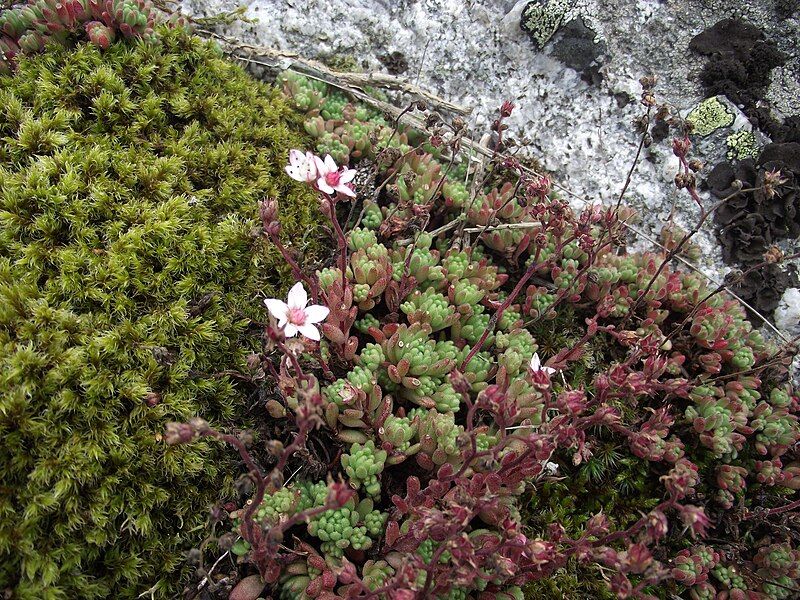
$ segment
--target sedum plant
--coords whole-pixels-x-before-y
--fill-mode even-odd
[[[274,246],[266,249],[251,233],[258,222],[257,200],[265,194],[284,193],[285,237],[306,235],[309,256],[319,242],[310,194],[292,188],[282,171],[284,148],[300,143],[293,114],[278,93],[221,59],[218,49],[180,30],[160,30],[158,41],[115,42],[105,50],[84,42],[73,49],[52,45],[42,54],[20,57],[15,74],[0,76],[0,433],[0,589],[20,600],[78,598],[176,598],[184,560],[182,552],[199,542],[206,511],[221,488],[229,488],[233,466],[212,444],[167,448],[161,440],[164,420],[184,420],[201,413],[213,423],[243,423],[245,399],[225,371],[243,367],[247,349],[245,315],[258,316],[249,299],[260,289],[270,290],[288,270]]]
[[[149,0],[28,0],[26,5],[5,10],[0,16],[0,74],[13,70],[17,55],[41,52],[48,43],[68,44],[72,38],[85,39],[102,49],[107,49],[118,36],[128,39],[139,39],[150,42],[157,38],[154,28],[159,24],[183,25],[183,19],[167,17],[153,7]]]
[[[517,161],[496,155],[490,167],[476,174],[456,165],[461,126],[438,124],[426,140],[415,132],[393,127],[299,75],[283,76],[284,92],[306,116],[306,131],[317,140],[316,151],[293,151],[287,173],[299,186],[315,189],[333,235],[330,260],[313,275],[284,254],[311,301],[329,309],[323,321],[300,309],[287,323],[270,298],[261,352],[252,357],[251,383],[265,391],[266,422],[278,434],[253,446],[200,420],[168,425],[167,442],[179,445],[213,437],[235,445],[248,470],[241,481],[245,506],[217,516],[217,525],[231,528],[217,540],[220,548],[239,557],[239,582],[212,576],[210,588],[239,600],[262,597],[414,600],[432,598],[522,599],[552,597],[553,590],[567,590],[577,598],[786,598],[797,572],[798,404],[787,377],[787,354],[753,330],[740,306],[693,275],[674,269],[666,255],[625,252],[624,211],[590,206],[577,214],[552,191],[548,178],[532,175]],[[282,199],[268,198],[261,203],[262,232],[276,243]],[[513,105],[506,103],[493,127],[498,146]],[[678,140],[682,158],[689,142]]]

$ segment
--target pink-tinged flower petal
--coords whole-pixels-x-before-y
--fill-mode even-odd
[[[320,341],[321,338],[319,330],[313,325],[309,323],[307,323],[298,327],[299,332],[304,336],[312,340],[316,341]]]
[[[340,175],[340,183],[348,183],[352,181],[356,175],[357,171],[354,169],[345,169]]]
[[[311,324],[322,322],[326,319],[330,311],[328,307],[320,305],[312,305],[305,308],[306,323]]]
[[[329,153],[324,160],[324,165],[326,169],[326,172],[335,172],[339,169],[336,163]]]
[[[305,177],[299,174],[296,168],[292,166],[285,166],[285,172],[293,179],[301,182],[305,182]]]
[[[530,362],[530,370],[537,372],[543,372],[546,374],[550,375],[556,372],[556,369],[549,367],[541,365],[540,356],[539,358],[538,353],[534,353],[534,354]]]
[[[308,301],[308,296],[303,286],[302,282],[298,282],[290,289],[287,300],[287,304],[290,309],[295,308],[304,309]]]
[[[334,189],[338,192],[351,197],[356,197],[356,192],[355,194],[354,190],[346,185],[339,185]]]
[[[306,154],[307,176],[307,181],[312,182],[318,178],[317,170],[318,171],[316,163],[314,154],[309,151]]]
[[[290,164],[295,167],[299,167],[303,163],[304,155],[302,151],[295,149],[291,149],[289,155]]]
[[[317,188],[324,193],[331,195],[335,194],[335,189],[329,185],[326,181],[324,177],[320,177],[317,182]]]
[[[278,321],[278,326],[281,327],[287,322],[289,308],[287,304],[280,300],[276,299],[265,299],[264,302],[270,312]]]
[[[304,183],[311,183],[317,179],[317,166],[315,160],[315,156],[310,152],[304,152],[294,149],[289,152],[289,160],[290,164],[285,167],[285,171],[291,178]]]
[[[295,336],[298,332],[298,327],[291,323],[287,323],[283,331],[286,338]]]
[[[315,155],[314,157],[314,161],[316,168],[318,177],[323,178],[326,173],[327,173],[327,169],[324,162],[320,157]]]

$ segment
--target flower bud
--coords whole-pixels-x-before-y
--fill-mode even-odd
[[[247,356],[246,361],[247,368],[253,372],[261,366],[261,358],[259,354],[256,353],[252,353]]]
[[[148,407],[152,408],[158,405],[161,401],[161,395],[156,392],[149,392],[145,397],[145,403]]]
[[[680,158],[685,157],[687,153],[691,147],[691,143],[688,137],[678,138],[673,139],[672,146],[673,151],[674,155]]]
[[[654,560],[649,550],[641,543],[631,545],[627,552],[627,558],[628,566],[631,572],[639,574],[644,572]]]
[[[358,576],[356,570],[355,565],[347,559],[343,559],[343,563],[341,571],[339,574],[338,578],[341,583],[346,584],[352,583],[358,580]]]
[[[329,484],[328,497],[328,502],[337,507],[343,507],[349,500],[355,496],[355,491],[350,488],[349,486],[342,482],[334,482]]]
[[[267,199],[259,202],[259,210],[263,228],[266,235],[270,236],[277,235],[280,231],[280,224],[277,219],[277,201],[273,199]]]
[[[189,424],[198,434],[206,432],[210,430],[210,426],[206,420],[199,417],[195,417],[189,420]]]
[[[453,369],[448,376],[451,384],[458,394],[469,394],[471,390],[471,385],[464,374],[457,369]]]
[[[536,198],[540,201],[544,201],[549,195],[552,189],[552,183],[549,177],[545,176],[538,176],[528,184],[526,189],[527,195]],[[547,241],[545,236],[544,243],[540,245],[546,245]]]
[[[679,506],[680,517],[684,523],[690,530],[693,536],[699,536],[703,537],[707,534],[707,529],[711,524],[710,520],[706,515],[703,509],[696,506],[689,505],[687,506]]]
[[[191,425],[186,423],[171,422],[166,425],[166,428],[164,438],[167,444],[174,445],[190,442],[195,438],[196,434],[195,430]]]
[[[659,510],[655,510],[648,514],[647,521],[645,525],[645,533],[650,540],[656,541],[664,537],[668,530],[668,522],[665,514]]]
[[[586,530],[587,534],[596,536],[608,533],[611,523],[607,516],[603,513],[598,513],[589,519],[586,524]]]

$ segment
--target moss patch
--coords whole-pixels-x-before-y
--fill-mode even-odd
[[[0,587],[19,599],[94,598],[134,598],[154,584],[155,597],[175,598],[185,549],[197,543],[210,504],[237,473],[216,448],[204,443],[168,448],[159,439],[165,422],[201,415],[220,424],[243,412],[244,403],[229,378],[214,374],[240,364],[247,349],[240,340],[249,316],[264,317],[256,292],[279,287],[286,265],[252,233],[257,223],[257,201],[266,196],[279,198],[287,236],[313,256],[321,247],[316,237],[317,205],[307,192],[281,175],[289,147],[302,147],[290,111],[273,91],[222,59],[217,49],[181,31],[163,32],[159,45],[117,44],[104,53],[90,44],[71,49],[52,47],[43,55],[22,59],[16,75],[0,77],[0,439],[0,565]]]

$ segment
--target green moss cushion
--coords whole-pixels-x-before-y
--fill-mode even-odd
[[[295,136],[289,110],[273,91],[222,59],[216,49],[180,31],[164,32],[159,46],[117,44],[104,52],[88,44],[71,50],[56,47],[22,62],[16,75],[0,77],[0,474],[0,590],[11,589],[17,599],[133,598],[151,587],[157,597],[176,598],[185,550],[202,537],[209,506],[236,473],[213,445],[203,443],[167,448],[159,437],[165,423],[198,415],[223,423],[243,411],[244,400],[222,371],[240,365],[247,349],[241,339],[247,316],[263,316],[257,290],[270,291],[284,267],[275,253],[253,235],[259,198],[279,197],[290,238],[306,232],[312,253],[317,206],[281,173],[289,148],[303,145]]]

